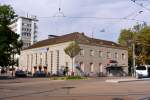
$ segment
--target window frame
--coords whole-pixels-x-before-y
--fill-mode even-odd
[[[79,52],[80,56],[84,56],[84,49],[80,49],[80,54]]]
[[[101,50],[99,50],[98,53],[99,53],[99,57],[102,57],[103,54]]]
[[[90,56],[94,56],[94,50],[90,50]]]
[[[107,52],[107,59],[110,59],[111,57],[111,52]]]

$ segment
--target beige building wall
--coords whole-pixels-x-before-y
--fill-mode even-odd
[[[82,55],[80,55],[80,54],[75,57],[75,62],[79,64],[79,66],[82,61],[83,65],[82,67],[81,67],[84,72],[88,72],[89,73],[91,72],[96,73],[103,72],[104,74],[106,73],[106,69],[105,69],[108,65],[109,63],[110,65],[110,60],[114,60],[117,61],[119,66],[124,66],[124,69],[127,73],[128,71],[128,54],[127,50],[120,49],[116,49],[104,46],[94,46],[84,45],[80,44],[80,48],[83,50],[84,54]],[[110,57],[107,57],[107,53],[110,52]],[[91,68],[90,64],[92,63],[93,64],[93,68]],[[124,54],[124,58],[122,60],[122,54]],[[93,53],[93,55],[90,54],[92,49]],[[115,52],[117,55],[117,57],[115,57]],[[101,51],[101,55],[100,53]]]
[[[64,49],[71,43],[69,42],[65,42],[67,43],[62,43],[54,45],[47,46],[39,48],[30,49],[21,51],[21,53],[19,63],[20,69],[25,70],[32,71],[33,74],[34,72],[34,67],[37,67],[37,70],[40,65],[42,68],[42,70],[44,70],[44,66],[48,66],[47,67],[48,72],[53,72],[53,74],[56,74],[57,72],[57,67],[60,70],[64,69],[66,66],[66,62],[69,69],[71,69],[72,63],[72,62],[71,58],[67,55],[65,54]],[[46,62],[46,52],[47,54],[47,65]],[[40,59],[41,57],[42,61]],[[36,57],[37,54],[37,58]],[[51,56],[52,54],[52,58]],[[37,59],[37,61],[35,60]],[[37,62],[37,64],[35,63]]]
[[[45,66],[46,68],[47,66],[47,72],[54,73],[52,74],[57,74],[57,70],[59,69],[60,73],[65,67],[69,67],[70,72],[71,72],[72,66],[72,62],[71,58],[67,55],[65,54],[64,49],[72,42],[65,42],[67,43],[62,43],[38,48],[30,49],[21,51],[21,54],[19,63],[20,69],[25,70],[31,71],[33,74],[35,70],[34,67],[38,67],[37,68],[38,71],[40,65],[42,68],[43,71]],[[74,69],[76,65],[81,65],[81,69],[86,73],[96,73],[94,74],[101,72],[106,73],[106,69],[104,68],[110,64],[110,60],[115,60],[117,61],[119,66],[124,66],[124,69],[127,73],[128,71],[128,54],[127,50],[111,48],[106,46],[93,46],[80,44],[80,48],[82,49],[83,53],[81,56],[80,52],[74,59]],[[91,54],[91,50],[93,55],[89,55]],[[109,53],[109,58],[108,55],[108,51]],[[46,54],[47,52],[47,56],[46,58]],[[100,53],[101,50],[101,55]],[[47,62],[46,60],[47,57]],[[36,56],[37,54],[37,58]],[[75,69],[74,70],[75,72]]]

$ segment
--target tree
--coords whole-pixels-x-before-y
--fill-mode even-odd
[[[64,49],[65,53],[70,56],[70,57],[72,60],[72,71],[71,75],[73,75],[73,68],[74,62],[73,64],[73,59],[80,51],[81,50],[79,44],[78,45],[77,41],[72,41],[74,42],[70,43],[70,45]]]
[[[139,48],[138,57],[138,61],[142,64],[150,64],[150,26],[147,26],[143,28],[139,31],[138,40],[137,40]]]
[[[12,70],[13,68],[13,67],[16,63],[16,61],[14,59],[14,55],[19,54],[22,47],[22,42],[23,41],[19,40],[19,35],[13,32],[9,27],[9,26],[14,18],[16,17],[15,13],[12,7],[8,5],[0,5],[0,66],[4,68],[5,67],[7,67],[12,66]]]
[[[133,39],[135,36],[134,31],[133,33],[131,29],[124,29],[122,30],[121,31],[118,41],[121,45],[126,46],[129,48],[130,48],[133,41]]]
[[[133,62],[132,53],[132,44],[134,43],[135,33],[130,29],[123,29],[120,34],[118,41],[121,45],[126,46],[128,49],[128,63],[129,69],[129,73],[131,73],[131,68],[133,64],[132,60]]]
[[[129,67],[130,67],[133,65],[132,62],[133,64],[132,59],[133,61],[132,53],[133,51],[132,46],[133,42],[135,44],[135,48],[136,62],[137,66],[139,64],[149,64],[150,62],[150,38],[149,40],[150,36],[150,26],[146,26],[148,25],[145,23],[141,24],[138,24],[129,29],[123,29],[120,34],[118,41],[121,45],[129,47],[128,48],[128,52],[129,56],[128,54],[129,58],[128,59],[129,63]]]

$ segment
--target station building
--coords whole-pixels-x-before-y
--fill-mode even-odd
[[[124,47],[117,43],[110,41],[103,40],[99,39],[91,38],[87,36],[83,33],[73,32],[75,33],[72,33],[60,36],[55,36],[55,37],[40,41],[21,51],[21,53],[19,61],[19,65],[20,69],[32,72],[33,73],[37,71],[45,71],[46,73],[55,74],[60,74],[66,68],[64,67],[68,67],[69,73],[71,72],[89,75],[97,75],[101,74],[102,75],[106,75],[110,74],[111,70],[110,69],[112,64],[115,64],[118,69],[121,68],[123,73],[128,73],[128,54],[127,47]],[[81,49],[79,54],[73,58],[73,69],[72,66],[72,60],[64,51],[64,50],[72,41],[78,41],[80,48]],[[81,71],[77,71],[77,70],[76,66],[80,67],[78,70],[80,70]],[[116,68],[112,68],[112,70],[114,69]]]

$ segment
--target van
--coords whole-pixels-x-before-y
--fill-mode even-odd
[[[144,78],[148,77],[150,73],[149,74],[150,66],[150,65],[139,65],[141,66],[136,66],[135,72],[136,76],[136,78]]]

